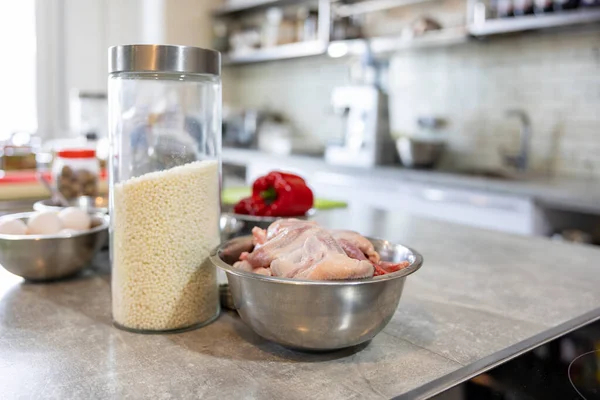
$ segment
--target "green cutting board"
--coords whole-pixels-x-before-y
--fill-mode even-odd
[[[251,195],[251,188],[247,187],[231,187],[225,188],[222,192],[222,203],[225,205],[234,205],[242,199]],[[317,198],[315,200],[314,208],[319,210],[323,210],[339,208],[344,208],[348,206],[346,202],[325,199]]]

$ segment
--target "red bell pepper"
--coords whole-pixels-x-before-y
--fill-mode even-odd
[[[271,216],[286,217],[303,216],[313,205],[314,198],[311,190],[302,177],[292,174],[275,171],[256,179],[253,185],[252,196],[243,199],[234,206],[234,213],[262,216]]]

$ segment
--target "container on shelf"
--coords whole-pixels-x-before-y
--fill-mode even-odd
[[[534,10],[536,14],[546,13],[554,11],[553,10],[553,0],[534,0]]]
[[[554,7],[555,11],[559,11],[573,9],[577,8],[580,4],[580,0],[554,0]]]
[[[129,45],[112,47],[109,51],[109,115],[110,149],[109,165],[110,189],[112,288],[112,311],[115,325],[123,329],[139,332],[160,332],[192,329],[211,322],[220,314],[219,293],[215,268],[208,260],[209,253],[219,242],[221,138],[221,99],[220,54],[216,51],[192,47],[160,45]]]
[[[496,0],[495,4],[496,16],[498,18],[503,18],[510,17],[514,15],[514,4],[513,0]]]
[[[596,7],[600,6],[600,0],[581,0],[581,6],[584,7]]]
[[[31,146],[18,146],[10,145],[4,146],[0,145],[0,171],[4,170],[5,171],[32,170],[36,169],[37,164],[36,159],[36,154]]]
[[[66,199],[73,199],[82,196],[96,197],[98,193],[98,185],[100,166],[94,149],[76,149],[64,149],[57,152],[53,162],[52,170],[53,180],[57,189]]]
[[[513,3],[513,12],[515,16],[526,15],[535,13],[534,12],[534,1],[532,0],[514,0]]]

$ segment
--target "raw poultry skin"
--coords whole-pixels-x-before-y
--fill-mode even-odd
[[[274,222],[269,226],[267,230],[264,230],[258,227],[254,227],[252,231],[254,239],[253,242],[254,245],[259,247],[267,241],[271,239],[277,235],[280,230],[290,227],[298,227],[306,225],[311,226],[318,226],[317,222],[296,219],[294,218],[290,218],[288,219],[281,219]]]
[[[350,245],[356,248],[365,255],[368,259],[374,263],[378,263],[380,260],[380,256],[375,250],[372,243],[367,239],[358,233],[353,231],[345,230],[331,230],[331,235],[339,242],[344,243],[345,247]]]
[[[247,271],[270,276],[315,280],[340,280],[370,278],[375,275],[380,275],[390,272],[389,268],[396,268],[400,264],[386,263],[387,268],[382,268],[379,255],[375,250],[370,241],[356,232],[336,230],[331,231],[321,228],[316,222],[293,219],[282,219],[271,224],[267,230],[255,227],[253,231],[255,249],[251,252],[244,252],[234,267]]]
[[[406,267],[410,264],[407,260],[399,263],[381,261],[380,256],[375,250],[372,243],[367,239],[358,233],[353,231],[343,230],[330,230],[332,235],[344,250],[349,257],[359,259],[367,259],[371,262],[375,269],[374,276],[385,275],[385,274],[395,272]]]

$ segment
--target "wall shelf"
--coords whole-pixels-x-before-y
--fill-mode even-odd
[[[469,33],[474,36],[486,36],[520,32],[524,31],[548,28],[567,26],[597,22],[600,22],[600,10],[596,9],[581,9],[579,10],[558,12],[553,14],[547,14],[485,20],[480,23],[474,23],[469,26]]]
[[[314,41],[294,43],[268,48],[263,48],[247,52],[224,55],[223,60],[223,65],[247,64],[261,62],[313,56],[325,54],[327,50],[327,42],[318,40]]]
[[[435,47],[444,47],[467,42],[469,39],[468,33],[465,27],[458,27],[456,28],[447,28],[428,32],[422,35],[411,38],[397,37],[384,37],[372,39],[371,47],[373,52],[377,54],[394,52],[406,50]]]
[[[288,44],[270,48],[263,48],[252,51],[223,55],[223,65],[236,65],[322,55],[327,53],[334,58],[349,55],[360,55],[369,50],[376,54],[383,55],[413,49],[449,46],[468,42],[471,37],[481,37],[527,31],[532,30],[600,22],[600,9],[581,9],[547,14],[495,19],[484,19],[485,8],[479,0],[468,0],[468,14],[470,22],[467,27],[446,28],[436,31],[431,31],[416,37],[406,37],[401,35],[350,40],[329,41],[330,6],[337,15],[348,15],[433,1],[431,0],[367,0],[341,4],[334,0],[318,0],[320,13],[325,17],[319,21],[319,40]],[[225,16],[244,11],[284,5],[305,3],[312,0],[252,0],[237,6],[230,5],[215,10],[215,17]]]
[[[335,15],[343,17],[368,13],[380,11],[384,11],[389,9],[396,8],[434,1],[435,0],[366,0],[362,1],[359,1],[343,4],[334,3],[334,8]]]
[[[213,10],[213,17],[225,17],[249,11],[254,11],[271,7],[288,5],[293,4],[300,4],[310,1],[308,0],[248,0],[236,3],[229,5],[224,5]]]
[[[253,63],[321,55],[327,53],[334,58],[350,55],[359,55],[364,54],[369,46],[371,51],[375,54],[384,54],[413,49],[450,46],[467,42],[469,38],[466,28],[461,27],[429,32],[419,37],[409,38],[398,36],[378,37],[367,39],[341,40],[329,42],[317,41],[290,44],[243,53],[223,56],[223,65],[249,64]]]
[[[244,2],[245,6],[242,10],[257,9],[271,6],[300,5],[308,3],[317,4],[318,10],[317,34],[315,40],[292,43],[278,46],[233,52],[224,55],[222,61],[223,65],[237,65],[279,60],[296,58],[320,55],[326,53],[329,40],[329,35],[331,27],[331,0],[253,0],[249,2]],[[230,15],[235,12],[240,12],[241,9],[229,6],[226,13],[221,15]],[[226,11],[221,8],[221,12]]]
[[[378,37],[367,39],[363,39],[332,41],[328,47],[328,53],[332,58],[342,57],[348,55],[359,55],[363,54],[369,49],[374,55],[379,55],[414,49],[451,46],[452,45],[465,43],[469,40],[469,36],[465,27],[460,27],[456,28],[450,28],[429,32],[421,36],[411,38],[399,36],[394,36]]]

